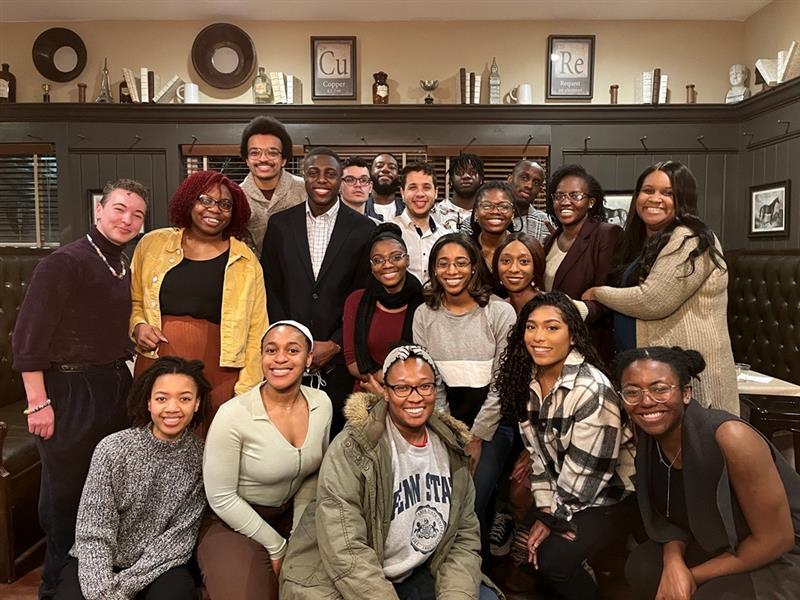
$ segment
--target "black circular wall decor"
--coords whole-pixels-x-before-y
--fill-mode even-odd
[[[86,66],[87,53],[84,43],[78,34],[67,28],[55,27],[42,32],[36,39],[32,48],[32,56],[34,64],[39,73],[48,79],[57,82],[68,82],[78,77]]]
[[[228,89],[237,87],[249,81],[255,69],[255,50],[252,40],[246,32],[237,26],[226,23],[216,23],[206,27],[196,37],[191,48],[191,57],[193,66],[203,80],[215,88]]]

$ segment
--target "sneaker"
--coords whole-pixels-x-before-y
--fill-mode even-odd
[[[491,555],[499,557],[508,555],[510,552],[512,541],[514,534],[514,525],[512,516],[506,513],[499,512],[495,514],[493,523],[489,533],[490,551]]]

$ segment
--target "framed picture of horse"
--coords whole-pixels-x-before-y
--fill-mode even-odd
[[[605,195],[604,210],[607,222],[624,228],[626,223],[633,193],[632,191],[607,191]]]
[[[750,187],[750,212],[748,237],[755,238],[780,238],[789,236],[790,198],[790,180]]]

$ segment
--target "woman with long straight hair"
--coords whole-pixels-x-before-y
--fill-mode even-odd
[[[614,337],[617,352],[636,347],[659,345],[675,345],[696,349],[705,357],[707,367],[702,378],[694,382],[695,397],[703,405],[739,414],[739,406],[734,363],[727,323],[727,300],[728,272],[719,241],[712,230],[696,215],[697,203],[696,180],[688,167],[676,161],[666,161],[648,167],[638,178],[624,233],[615,260],[616,267],[612,275],[617,287],[605,286],[589,289],[583,296],[583,300],[596,300],[617,313],[614,318]]]

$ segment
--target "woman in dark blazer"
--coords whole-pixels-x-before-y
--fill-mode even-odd
[[[560,290],[575,300],[579,300],[583,292],[601,282],[605,282],[612,265],[614,250],[622,230],[619,226],[606,223],[604,208],[604,193],[598,181],[580,165],[566,165],[554,173],[548,186],[546,202],[547,211],[558,224],[556,231],[546,239],[544,246],[546,261],[544,281],[545,291]],[[583,303],[576,303],[589,328],[592,339],[604,361],[608,362],[613,355],[610,314],[598,301],[588,301]]]

